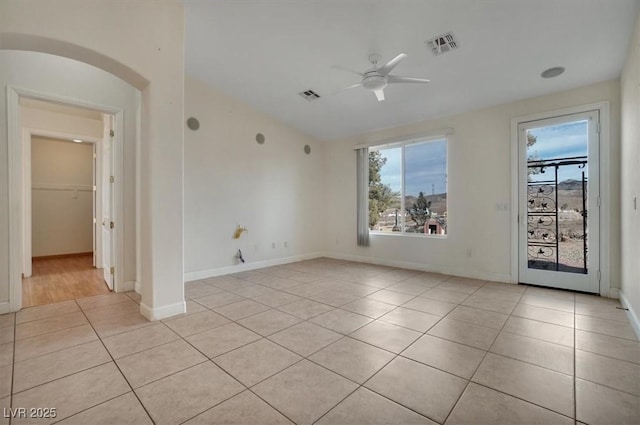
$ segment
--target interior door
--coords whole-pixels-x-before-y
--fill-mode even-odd
[[[101,155],[102,165],[102,200],[101,204],[102,230],[102,260],[104,280],[112,291],[114,286],[113,251],[112,235],[113,223],[113,215],[112,211],[113,205],[113,191],[112,187],[113,165],[112,154],[111,156],[114,122],[114,117],[110,115],[104,115],[104,132]]]
[[[98,250],[97,243],[97,230],[98,232],[97,223],[97,205],[98,203],[96,198],[97,196],[97,152],[97,147],[95,143],[93,143],[92,176],[92,220],[93,256],[93,266],[97,267],[98,262],[97,255]]]
[[[523,283],[594,293],[598,293],[600,276],[599,263],[599,155],[599,115],[597,110],[585,113],[569,115],[549,119],[520,123],[518,127],[519,151],[519,281]]]

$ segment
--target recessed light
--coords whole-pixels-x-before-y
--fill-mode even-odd
[[[73,142],[79,143],[81,143],[84,142],[80,139],[73,139],[72,138]]]
[[[541,77],[544,78],[553,78],[558,76],[564,73],[565,72],[565,68],[560,66],[556,67],[553,67],[546,70],[541,73]]]

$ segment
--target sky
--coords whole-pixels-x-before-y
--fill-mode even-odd
[[[432,190],[437,194],[446,192],[446,141],[442,140],[414,145],[405,146],[405,182],[406,186],[405,195],[417,196],[420,191],[428,195],[432,194]],[[387,162],[380,171],[382,182],[391,186],[392,190],[401,192],[402,179],[401,148],[398,148],[384,149],[380,150],[382,156],[387,158]]]
[[[418,192],[422,191],[426,194],[438,194],[447,192],[446,173],[447,159],[446,140],[442,140],[413,145],[408,145],[405,149],[405,173],[406,195],[418,196]],[[527,149],[527,156],[535,155],[541,159],[549,159],[582,156],[587,155],[588,124],[586,120],[568,123],[528,130],[537,137],[536,143]],[[387,162],[381,169],[381,178],[383,183],[387,184],[395,191],[400,192],[402,183],[402,147],[393,148],[380,150],[382,156],[387,158]],[[569,179],[580,180],[582,171],[587,172],[587,167],[580,169],[576,166],[561,166],[558,172],[558,180],[561,182]],[[532,176],[534,181],[539,180],[549,180],[554,178],[554,171],[551,167],[546,173]]]
[[[529,132],[537,137],[536,143],[527,149],[527,156],[535,155],[540,159],[549,159],[582,156],[586,156],[588,151],[588,121],[579,121],[577,122],[569,123],[529,130]],[[576,166],[561,166],[558,171],[558,179],[560,182],[568,179],[581,180],[581,175],[582,171],[587,172],[587,167],[580,169]],[[534,181],[545,180],[550,180],[554,178],[554,171],[552,167],[544,174],[540,174],[532,176]]]

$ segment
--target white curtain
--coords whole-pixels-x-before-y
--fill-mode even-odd
[[[361,148],[356,150],[357,158],[357,242],[358,246],[369,246],[369,223],[368,219],[369,171],[369,159],[368,148]]]

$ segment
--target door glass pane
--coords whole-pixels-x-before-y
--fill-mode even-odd
[[[587,222],[588,150],[588,121],[582,120],[527,130],[527,213],[527,238],[528,268],[555,271],[587,274],[588,236]]]

